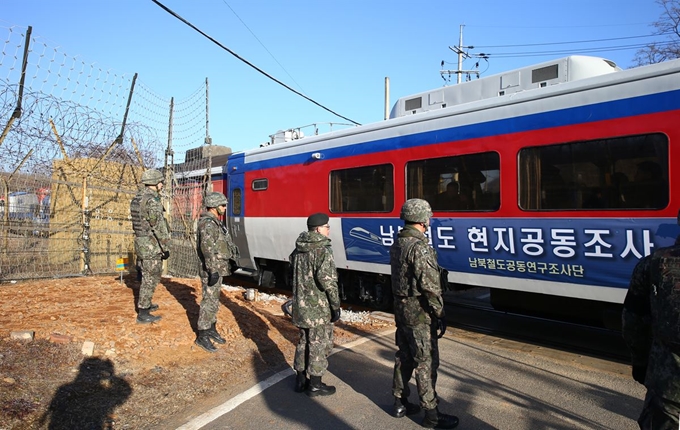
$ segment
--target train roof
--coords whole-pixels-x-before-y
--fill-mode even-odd
[[[439,105],[434,108],[420,110],[420,116],[411,113],[359,126],[301,138],[233,153],[229,159],[246,157],[252,162],[307,152],[313,155],[321,149],[326,149],[341,145],[350,145],[363,142],[385,129],[412,123],[419,123],[431,119],[435,120],[445,116],[457,115],[526,102],[606,86],[616,85],[624,82],[641,80],[668,74],[677,73],[680,68],[680,59],[623,70],[610,61],[597,57],[572,56],[492,76],[482,79],[401,98],[397,101],[396,105],[420,95],[424,97],[429,93],[446,90],[456,92],[464,88],[479,89],[475,84],[485,80],[500,84],[499,77],[511,75],[519,70],[519,76],[526,75],[529,71],[557,65],[558,73],[561,65],[567,74],[559,86],[557,81],[535,86],[536,90],[516,90],[512,93],[498,94],[494,96],[473,98],[469,95],[467,102]]]
[[[613,62],[604,58],[574,55],[513,70],[471,81],[432,90],[405,97],[399,98],[392,108],[390,118],[395,118],[496,97],[508,96],[518,92],[541,88],[591,77],[620,71],[623,70]]]

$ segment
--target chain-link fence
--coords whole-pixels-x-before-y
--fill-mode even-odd
[[[32,34],[32,28],[0,28],[6,35],[0,42],[0,246],[0,281],[109,273],[115,273],[119,259],[127,258],[129,270],[134,270],[134,251],[129,204],[137,189],[141,172],[146,168],[160,168],[166,173],[166,190],[162,196],[173,233],[171,256],[166,271],[174,276],[196,276],[197,260],[194,246],[195,224],[204,192],[211,189],[210,175],[195,175],[197,171],[207,171],[212,162],[210,155],[175,164],[174,150],[178,148],[211,147],[208,135],[208,79],[189,97],[180,101],[157,95],[135,75],[118,74],[68,55]]]

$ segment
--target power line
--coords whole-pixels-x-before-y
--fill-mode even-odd
[[[226,0],[222,0],[225,4],[239,20],[244,26],[251,34],[269,54],[274,60],[284,71],[299,88],[304,92],[304,90],[301,86],[288,72],[285,68],[267,48],[260,40],[256,35],[240,17],[234,10],[227,2]]]
[[[578,49],[562,50],[540,51],[514,52],[483,53],[491,59],[498,58],[510,58],[536,56],[575,54],[580,54],[600,52],[616,51],[636,49],[641,49],[649,44],[636,44],[634,45],[625,45],[602,47],[598,47]],[[670,44],[675,42],[670,41],[666,42],[660,42],[656,44],[661,46]]]
[[[255,70],[292,92],[300,96],[327,111],[356,125],[361,125],[361,124],[337,113],[287,85],[275,78],[237,54],[210,36],[164,5],[157,0],[151,0],[167,12],[187,25],[215,44]]]
[[[649,26],[653,24],[652,22],[640,22],[638,23],[624,23],[610,24],[588,25],[575,25],[571,24],[567,25],[533,26],[502,25],[473,25],[467,24],[466,27],[481,28],[502,29],[502,28],[515,30],[520,29],[545,29],[564,28],[568,29],[581,28],[593,28],[616,27],[624,27],[629,28],[632,26],[637,26],[642,25]]]
[[[654,37],[672,33],[662,33],[660,34],[654,34],[634,36],[620,37],[616,38],[596,39],[584,40],[578,41],[556,42],[525,44],[501,45],[489,45],[483,46],[475,45],[475,48],[495,48],[518,47],[543,46],[552,45],[590,43],[619,40],[632,39],[648,37]]]

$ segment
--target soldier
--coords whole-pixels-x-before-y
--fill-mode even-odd
[[[197,248],[198,256],[202,264],[200,274],[202,286],[202,299],[200,305],[198,324],[198,337],[194,343],[210,353],[217,350],[211,341],[224,345],[227,341],[217,332],[216,325],[222,277],[231,275],[230,260],[234,258],[234,246],[227,228],[218,218],[226,213],[227,200],[223,193],[213,192],[206,196],[204,202],[206,209],[199,219],[197,229]]]
[[[333,348],[333,323],[340,319],[341,312],[337,281],[337,273],[332,252],[329,235],[329,217],[321,212],[308,216],[307,223],[308,231],[302,232],[296,240],[296,247],[289,257],[292,275],[293,298],[292,311],[293,324],[299,328],[300,337],[295,351],[294,368],[297,374],[295,392],[305,392],[309,397],[333,395],[337,388],[322,383],[321,379],[327,368],[327,358]]]
[[[143,172],[141,179],[143,186],[132,200],[130,206],[130,210],[135,237],[134,242],[138,265],[141,269],[142,277],[137,306],[138,310],[137,323],[149,323],[161,320],[160,316],[153,315],[149,312],[158,309],[158,305],[152,303],[152,298],[162,273],[162,261],[169,258],[169,243],[170,237],[168,224],[164,216],[164,209],[161,203],[159,193],[163,187],[163,175],[159,170],[151,169]]]
[[[641,259],[633,271],[628,291],[624,303],[622,317],[623,336],[631,352],[633,378],[648,389],[643,408],[637,422],[641,429],[678,429],[680,410],[680,235],[673,246],[659,249],[652,254]],[[680,212],[677,223],[680,224]]]
[[[440,272],[436,252],[428,243],[425,233],[428,229],[432,212],[428,202],[421,199],[409,199],[402,205],[400,218],[406,222],[390,250],[391,274],[395,321],[397,326],[395,340],[398,350],[395,355],[395,361],[393,381],[393,393],[395,400],[393,414],[397,418],[418,413],[422,407],[426,412],[421,425],[427,428],[451,429],[457,426],[459,421],[457,417],[440,413],[437,406],[436,383],[439,362],[438,339],[444,335],[446,326],[441,287]],[[420,400],[420,407],[407,401],[410,393],[408,384],[415,369],[416,383]]]

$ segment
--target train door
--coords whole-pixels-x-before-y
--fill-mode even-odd
[[[251,271],[256,269],[254,261],[250,253],[246,233],[244,205],[244,174],[237,170],[229,175],[228,184],[229,194],[228,205],[228,215],[227,219],[234,243],[239,248],[239,259],[237,261],[239,268]]]

